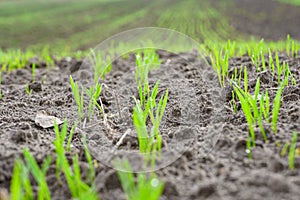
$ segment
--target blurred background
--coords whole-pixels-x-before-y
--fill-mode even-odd
[[[228,39],[237,40],[259,40],[263,38],[270,41],[286,39],[287,34],[300,41],[300,0],[177,0],[65,0],[1,0],[0,5],[0,50],[17,49],[39,51],[47,47],[53,52],[85,50],[93,47],[108,37],[125,30],[140,27],[152,26],[170,28],[184,33],[200,42],[212,41],[217,42],[227,41]]]

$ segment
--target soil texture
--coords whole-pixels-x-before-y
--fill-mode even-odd
[[[159,178],[165,181],[165,187],[162,199],[241,199],[245,200],[266,199],[300,199],[300,158],[296,158],[294,171],[289,169],[287,156],[279,156],[284,143],[291,141],[293,131],[300,133],[300,57],[292,58],[280,53],[280,61],[288,62],[297,84],[284,88],[278,123],[278,133],[272,133],[270,125],[265,123],[268,141],[264,142],[259,130],[255,130],[257,135],[256,146],[253,150],[253,160],[249,159],[246,152],[246,139],[248,135],[248,126],[239,104],[236,114],[230,106],[232,87],[219,88],[218,78],[209,65],[194,52],[177,54],[157,51],[163,61],[160,68],[150,73],[150,84],[152,88],[156,80],[160,80],[159,97],[168,89],[170,94],[161,129],[164,142],[163,150],[180,144],[176,152],[166,151],[156,172]],[[94,75],[88,68],[79,68],[82,62],[71,58],[65,58],[56,62],[55,66],[49,69],[42,65],[37,65],[36,74],[36,82],[32,82],[30,65],[25,68],[3,74],[1,89],[3,96],[0,102],[0,190],[9,192],[10,181],[15,158],[22,157],[23,148],[30,149],[40,165],[47,155],[55,155],[54,144],[55,134],[53,128],[42,128],[33,122],[37,113],[42,111],[63,120],[67,119],[70,128],[77,119],[77,109],[69,82],[69,75],[87,85]],[[72,140],[72,151],[67,155],[70,160],[74,153],[78,153],[83,176],[88,172],[88,165],[85,158],[81,137],[85,136],[94,159],[98,160],[95,181],[97,190],[101,199],[125,199],[116,171],[111,167],[109,159],[111,155],[107,149],[113,148],[125,132],[129,133],[121,145],[119,153],[127,156],[137,168],[139,164],[132,153],[139,149],[132,121],[132,110],[135,103],[132,96],[138,97],[134,72],[135,63],[134,56],[130,56],[126,59],[119,58],[113,62],[113,70],[104,78],[101,97],[108,119],[109,126],[103,123],[102,116],[96,113],[84,127],[80,126],[76,130]],[[257,73],[249,56],[230,58],[230,75],[236,67],[240,70],[240,66],[247,66],[249,74],[249,91],[253,92],[257,78],[260,77],[262,90],[268,89],[272,103],[278,87],[277,78],[268,70]],[[70,194],[66,184],[61,185],[56,179],[54,162],[46,175],[53,199],[70,199]],[[27,82],[32,90],[31,96],[24,92]],[[300,146],[299,138],[296,145]]]

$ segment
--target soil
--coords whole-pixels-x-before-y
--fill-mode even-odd
[[[296,158],[294,171],[289,169],[287,156],[280,156],[280,152],[284,144],[291,141],[293,131],[300,132],[300,57],[292,58],[280,53],[280,62],[287,61],[298,84],[289,86],[284,89],[278,123],[278,130],[276,134],[272,132],[269,124],[265,124],[268,139],[267,143],[263,142],[259,129],[255,130],[257,135],[256,146],[253,150],[253,160],[249,159],[246,152],[246,140],[248,133],[248,127],[243,113],[239,106],[236,114],[230,106],[232,87],[228,85],[221,90],[218,86],[218,80],[205,61],[195,52],[177,54],[158,51],[163,62],[159,70],[154,70],[150,75],[150,85],[153,86],[156,80],[160,79],[159,96],[168,88],[170,95],[161,130],[164,142],[163,152],[164,159],[159,161],[156,174],[166,183],[162,199],[258,199],[298,199],[300,194],[300,157]],[[37,111],[43,111],[62,120],[67,119],[70,128],[77,119],[77,110],[69,82],[70,75],[83,84],[88,84],[92,77],[92,72],[87,68],[78,68],[83,63],[70,57],[56,61],[55,67],[48,69],[43,65],[37,65],[36,74],[36,82],[32,82],[30,66],[3,74],[1,89],[3,97],[0,101],[0,189],[2,193],[8,192],[15,158],[22,157],[23,148],[30,149],[40,165],[47,155],[56,155],[52,141],[56,138],[53,128],[42,128],[34,123],[34,119]],[[130,135],[125,138],[116,156],[123,155],[133,162],[133,168],[138,170],[140,158],[135,157],[138,146],[132,121],[133,96],[137,97],[134,69],[135,64],[133,55],[126,59],[119,58],[113,62],[113,70],[105,77],[101,98],[108,117],[108,125],[104,124],[100,114],[96,114],[86,124],[84,128],[81,124],[76,130],[72,140],[72,151],[66,155],[71,159],[73,153],[78,153],[83,176],[88,170],[81,139],[84,134],[92,155],[97,161],[95,184],[101,199],[126,199],[109,158],[112,156],[111,150],[127,130]],[[257,74],[249,56],[230,58],[230,74],[240,66],[247,66],[249,74],[249,90],[253,92],[257,77],[261,79],[261,89],[269,89],[272,102],[276,93],[277,81],[268,70]],[[53,199],[70,199],[67,185],[58,183],[55,174],[55,163],[52,164],[47,174],[47,180]],[[27,82],[32,90],[31,96],[24,92]],[[164,151],[164,150],[180,143],[175,151]],[[300,147],[300,141],[298,137],[297,146]]]

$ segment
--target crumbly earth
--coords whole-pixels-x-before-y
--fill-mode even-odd
[[[293,131],[300,132],[300,56],[293,58],[280,53],[280,61],[288,62],[297,84],[286,87],[283,92],[279,116],[277,133],[273,133],[269,124],[265,123],[268,141],[264,142],[259,129],[255,129],[257,137],[256,146],[253,150],[253,160],[249,159],[245,150],[248,128],[244,115],[239,105],[237,114],[230,105],[232,88],[229,84],[224,88],[218,87],[218,79],[211,69],[209,59],[202,58],[195,52],[175,54],[158,50],[162,63],[160,69],[151,72],[149,79],[152,88],[156,80],[160,80],[159,97],[168,89],[170,94],[161,129],[164,142],[163,149],[172,149],[173,145],[180,144],[176,155],[166,152],[156,173],[165,183],[165,188],[161,199],[273,199],[298,199],[300,194],[300,158],[296,158],[294,171],[289,169],[287,156],[279,156],[284,143],[291,141]],[[0,188],[3,193],[9,189],[14,161],[17,157],[22,157],[23,148],[29,149],[40,164],[47,155],[55,156],[55,150],[52,141],[56,138],[53,128],[44,129],[35,124],[34,119],[37,112],[42,111],[62,119],[67,119],[70,131],[72,125],[77,119],[77,109],[69,82],[70,74],[80,83],[87,84],[92,78],[92,72],[87,68],[78,69],[82,62],[74,59],[66,58],[55,62],[55,67],[47,69],[44,64],[37,64],[36,82],[32,83],[30,66],[3,74],[1,89],[3,97],[0,101]],[[97,161],[96,170],[95,185],[101,199],[126,199],[118,180],[116,170],[112,168],[108,160],[112,154],[108,149],[113,147],[125,132],[129,132],[120,147],[132,161],[133,169],[138,163],[136,158],[129,155],[139,148],[131,118],[134,101],[131,96],[138,97],[134,72],[135,61],[133,55],[125,59],[119,58],[113,62],[112,71],[104,78],[101,99],[109,121],[105,124],[98,111],[84,127],[81,123],[72,138],[72,151],[66,155],[71,160],[73,153],[79,153],[80,165],[84,179],[89,168],[84,153],[81,138],[85,136],[93,157]],[[234,72],[234,68],[247,67],[249,74],[249,91],[253,92],[257,78],[260,77],[262,90],[268,89],[272,103],[278,87],[277,75],[273,76],[270,70],[257,73],[249,56],[230,58],[230,75]],[[55,174],[55,163],[53,162],[47,174],[47,179],[53,199],[70,199],[70,194],[67,185],[57,181]],[[31,96],[24,92],[27,82],[32,90]],[[296,146],[300,147],[299,137]],[[34,58],[31,62],[38,61]],[[123,151],[118,151],[121,155]]]

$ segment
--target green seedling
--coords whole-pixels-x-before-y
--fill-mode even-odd
[[[29,84],[27,83],[25,87],[25,89],[26,93],[30,96],[32,92],[32,90],[30,88]]]
[[[268,90],[266,90],[265,94],[263,93],[260,99],[260,114],[261,112],[265,120],[269,123],[270,121],[270,103],[269,103],[270,101],[268,93]]]
[[[44,61],[45,59],[47,72],[49,72],[50,68],[50,66],[54,66],[52,67],[56,66],[54,65],[54,61],[50,54],[49,50],[49,46],[45,46],[42,50],[42,52],[41,56]]]
[[[29,184],[29,188],[24,186],[24,188],[25,189],[23,189],[23,184],[24,184],[23,180],[26,178],[26,180],[30,180],[28,179],[28,172],[27,175],[25,178],[25,174],[22,169],[23,169],[23,164],[21,160],[20,159],[16,159],[18,160],[15,160],[12,177],[10,185],[11,200],[18,200],[23,198],[26,199],[33,199],[33,195],[32,191],[31,184]],[[23,191],[26,190],[27,192],[27,193]]]
[[[292,141],[289,152],[289,167],[290,169],[294,169],[295,167],[295,163],[294,165],[295,161],[296,147],[296,146],[298,135],[298,133],[296,132],[293,133]]]
[[[230,41],[228,41],[227,45],[225,48],[225,50],[221,50],[221,51],[215,47],[213,50],[213,55],[211,55],[212,65],[218,76],[219,82],[222,87],[225,85],[225,80],[227,79],[228,75],[229,59],[230,55],[230,51],[228,51],[228,48],[230,48]]]
[[[232,100],[229,102],[231,107],[233,107],[234,113],[237,113],[238,110],[236,101],[235,100],[235,94],[233,90],[232,92]]]
[[[283,65],[279,65],[277,68],[277,76],[278,84],[282,83],[281,82],[281,77],[282,73],[286,70],[287,66],[287,63],[283,63]]]
[[[270,109],[269,96],[267,90],[265,95],[259,95],[260,85],[258,78],[255,88],[254,96],[253,96],[247,92],[243,91],[234,81],[230,81],[233,83],[235,92],[240,101],[242,109],[245,115],[248,125],[250,134],[252,141],[252,145],[255,146],[255,138],[254,127],[258,124],[263,137],[266,142],[267,138],[264,128],[263,123],[263,118],[269,123],[270,115]],[[275,134],[277,131],[277,121],[280,108],[280,102],[283,89],[287,84],[288,78],[286,77],[284,81],[281,85],[274,99],[272,113],[272,129]],[[259,102],[259,107],[257,106],[257,102]]]
[[[288,150],[289,145],[290,147],[290,142],[286,142],[282,148],[280,155],[281,156],[283,157],[287,154]]]
[[[151,97],[152,104],[151,107],[152,111],[150,112],[149,113],[150,118],[153,126],[150,133],[150,145],[155,143],[155,141],[156,139],[157,149],[159,151],[161,150],[162,142],[162,137],[159,131],[159,129],[165,109],[167,104],[168,98],[168,89],[165,94],[161,97],[156,107],[155,98],[153,97]],[[154,114],[153,109],[155,109],[155,113]]]
[[[271,69],[273,75],[275,75],[275,65],[273,59],[271,50],[269,48],[269,66]],[[280,64],[279,61],[278,52],[276,52],[276,66],[277,68]]]
[[[290,34],[287,35],[286,46],[286,52],[289,57],[291,54],[291,39]]]
[[[250,135],[252,139],[252,146],[255,146],[255,139],[256,137],[254,131],[254,127],[258,124],[260,128],[263,137],[266,142],[268,140],[267,139],[263,125],[262,120],[262,114],[259,110],[257,103],[259,99],[260,80],[258,78],[255,89],[255,91],[254,98],[250,93],[246,92],[239,88],[239,87],[235,82],[231,82],[233,83],[235,92],[240,101],[242,109],[245,115],[248,125],[250,133]]]
[[[146,119],[145,114],[141,107],[141,106],[138,101],[137,104],[135,108],[134,109],[133,116],[133,120],[135,128],[137,132],[137,135],[139,143],[139,149],[141,153],[146,153],[149,145],[149,138],[146,123],[147,117]]]
[[[248,92],[248,76],[247,67],[244,67],[244,91],[247,92]]]
[[[238,68],[234,68],[234,72],[231,77],[231,80],[234,80],[234,82],[238,83],[239,86],[241,83],[242,75],[242,71],[244,70],[239,70],[239,71],[238,73]]]
[[[18,158],[15,162],[11,184],[11,200],[24,199],[34,199],[34,196],[29,176],[30,172],[33,176],[38,185],[37,199],[46,200],[51,200],[50,193],[46,180],[46,174],[48,170],[52,160],[52,159],[49,155],[42,164],[41,169],[38,165],[36,161],[29,151],[26,148],[24,151],[25,164]]]
[[[36,67],[35,62],[32,66],[32,81],[35,82],[36,72]]]
[[[162,96],[157,105],[156,100],[157,95],[159,82],[157,82],[152,91],[151,96],[148,97],[144,111],[141,104],[136,99],[136,107],[134,108],[133,119],[134,125],[137,132],[138,139],[139,141],[139,145],[141,153],[150,153],[154,149],[160,151],[162,143],[162,139],[159,131],[159,127],[165,110],[168,98],[168,91]],[[146,122],[149,115],[150,116],[152,127],[149,135],[148,133]]]
[[[128,200],[139,200],[143,199],[152,200],[159,200],[164,188],[164,183],[160,180],[158,179],[154,173],[152,173],[148,175],[144,173],[138,173],[136,178],[127,159],[122,161],[117,161],[116,160],[115,165],[118,169],[122,169],[122,171],[118,171],[118,174],[120,182]]]
[[[92,157],[88,149],[85,136],[83,136],[82,141],[84,148],[85,155],[89,166],[89,170],[88,179],[89,183],[92,183],[94,180],[96,175],[95,171]]]
[[[287,76],[280,86],[277,92],[273,103],[272,116],[272,128],[273,132],[277,133],[277,122],[280,109],[281,99],[282,92],[284,88],[288,83],[288,78]]]
[[[251,46],[247,45],[248,54],[250,57],[252,61],[252,62],[256,67],[256,71],[259,71],[259,64],[262,58],[264,61],[263,55],[264,57],[263,52],[263,48],[264,42],[263,38],[257,45],[255,48],[251,48],[249,47]]]
[[[89,101],[88,108],[88,119],[90,120],[91,117],[94,113],[94,108],[97,107],[101,111],[103,112],[101,107],[97,102],[98,99],[101,93],[102,88],[100,84],[98,83],[97,82],[95,86],[91,86],[90,89],[86,89],[86,92],[90,99]]]
[[[293,75],[290,70],[289,66],[286,62],[284,68],[285,73],[284,71],[284,79],[286,76],[289,80],[290,77],[292,85],[296,85],[297,84],[295,79]]]
[[[22,161],[22,160],[18,158],[15,162],[14,168],[13,171],[11,183],[10,187],[11,191],[11,200],[25,199],[34,199],[34,196],[31,184],[29,177],[29,171],[28,169]]]
[[[262,68],[264,72],[266,70],[266,66],[264,54],[261,50],[261,58]]]
[[[145,105],[145,104],[147,96],[149,96],[150,92],[148,80],[148,75],[151,70],[159,68],[161,61],[160,62],[159,57],[156,53],[154,49],[148,49],[144,51],[143,56],[140,52],[136,54],[136,82],[137,82],[140,99],[141,104],[144,109]]]
[[[235,80],[233,81],[237,82],[238,72],[237,73],[237,68],[234,68],[234,72],[231,77],[231,80]]]
[[[78,110],[78,117],[80,121],[84,116],[84,107],[83,103],[84,105],[83,98],[83,93],[82,91],[80,95],[78,83],[75,83],[73,80],[72,76],[70,76],[70,82],[72,90]]]
[[[75,122],[74,125],[72,127],[68,137],[67,148],[66,149],[69,153],[71,150],[71,143],[75,130],[77,126],[77,125]]]
[[[67,124],[65,121],[60,132],[58,126],[55,121],[55,123],[54,128],[56,136],[56,138],[53,143],[54,144],[57,157],[56,162],[57,171],[58,176],[59,174],[60,169],[63,173],[65,177],[72,196],[75,199],[98,199],[98,196],[94,188],[94,186],[90,186],[84,182],[81,178],[81,174],[78,159],[78,155],[73,156],[73,171],[72,169],[65,154],[64,143],[67,133]],[[87,159],[88,157],[89,163],[91,158],[89,154],[88,153]],[[85,153],[87,153],[87,149],[85,149]],[[91,168],[94,165],[90,165]]]
[[[100,79],[104,79],[105,75],[111,71],[112,65],[110,58],[110,57],[103,58],[103,57],[100,53],[96,53],[92,48],[90,51],[91,52],[91,56],[90,60],[92,61],[92,64],[94,68],[94,84],[98,83],[99,76],[100,77],[102,78]],[[104,61],[105,59],[105,63]]]
[[[275,61],[277,69],[280,65],[280,62],[278,52],[276,52],[275,57]],[[272,67],[273,75],[275,74],[275,70],[274,63],[273,64],[273,69]]]
[[[26,165],[35,179],[38,184],[38,187],[39,189],[37,194],[37,198],[40,199],[51,199],[50,195],[50,191],[47,184],[46,179],[46,172],[47,172],[52,160],[52,158],[51,157],[47,157],[43,163],[42,166],[42,168],[40,169],[36,161],[29,151],[25,149],[24,152],[24,156],[26,163]]]
[[[0,85],[1,87],[2,79],[2,71],[0,69]],[[0,100],[1,100],[3,96],[2,95],[2,91],[0,87]]]

